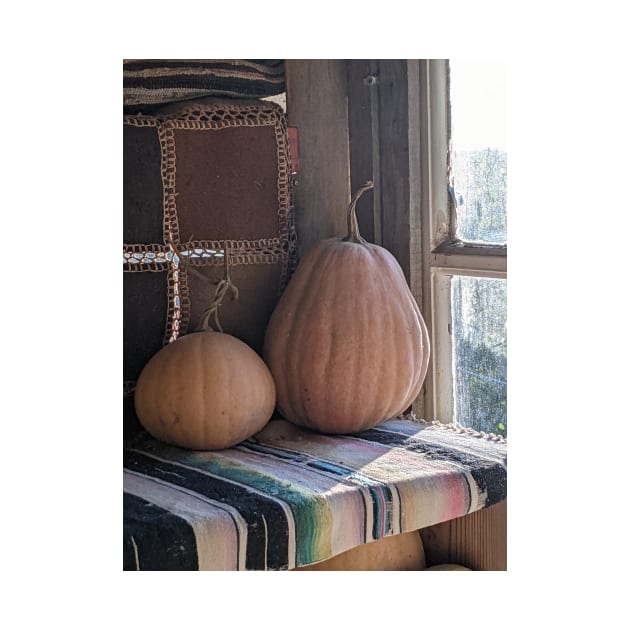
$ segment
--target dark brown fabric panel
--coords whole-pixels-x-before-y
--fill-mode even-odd
[[[230,273],[240,292],[238,301],[225,300],[219,314],[224,331],[242,340],[260,354],[267,324],[278,299],[280,284],[286,276],[286,261],[263,263],[258,261],[295,254],[290,239],[294,238],[292,213],[279,219],[279,212],[287,213],[289,201],[288,158],[285,154],[286,140],[277,136],[286,132],[280,109],[267,103],[239,101],[238,105],[197,101],[192,109],[167,106],[156,116],[131,116],[124,120],[124,242],[129,259],[144,262],[124,265],[124,329],[123,336],[125,393],[123,411],[125,440],[133,437],[141,429],[134,411],[132,385],[148,361],[163,347],[166,332],[186,334],[197,329],[202,315],[214,297],[215,285],[186,270],[187,256],[180,253],[182,267],[178,273],[166,246],[164,230],[165,219],[172,230],[175,250],[209,247],[222,248],[221,241],[230,241],[234,258]],[[195,270],[216,282],[223,276],[224,268],[205,259]]]
[[[275,130],[272,126],[244,126],[212,130],[175,130],[175,148],[177,156],[176,182],[177,206],[181,240],[186,241],[192,236],[194,240],[253,239],[277,237],[279,228],[278,213],[278,198],[277,145]]]
[[[124,381],[136,380],[141,370],[151,357],[160,350],[163,345],[165,332],[168,299],[167,272],[129,272],[123,274],[123,345]]]
[[[137,127],[123,124],[123,242],[128,244],[145,243],[163,243],[163,195],[161,173],[161,152],[156,127]]]
[[[224,332],[231,334],[248,344],[258,353],[262,352],[265,331],[273,309],[278,301],[278,290],[282,269],[282,263],[270,264],[234,266],[230,270],[230,277],[239,290],[239,299],[233,301],[227,296],[219,310],[219,320]],[[208,308],[214,296],[216,286],[189,272],[188,281],[190,291],[191,313],[188,331],[192,332],[198,328],[204,311]],[[202,274],[217,283],[223,276],[223,268],[219,266],[198,268]]]

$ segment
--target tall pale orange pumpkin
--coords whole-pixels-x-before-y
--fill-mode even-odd
[[[373,184],[369,182],[354,195],[347,212],[348,234],[345,238],[332,238],[319,241],[303,257],[272,314],[265,336],[263,356],[273,375],[276,385],[278,410],[287,420],[324,433],[352,433],[375,426],[404,412],[419,394],[426,375],[430,349],[426,326],[400,266],[392,254],[382,247],[366,242],[359,233],[355,210],[358,197]]]

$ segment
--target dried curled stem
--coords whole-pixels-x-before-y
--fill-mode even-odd
[[[342,240],[347,242],[364,243],[366,242],[361,236],[359,232],[358,222],[356,214],[356,205],[358,200],[365,191],[373,188],[375,184],[369,179],[363,186],[356,191],[347,209],[347,217],[348,235]]]
[[[239,294],[238,289],[233,283],[230,277],[229,268],[229,259],[227,245],[224,249],[224,260],[225,264],[224,271],[224,276],[217,284],[214,297],[210,306],[202,315],[198,331],[203,332],[216,330],[223,332],[218,316],[218,310],[221,305],[224,298],[229,291],[233,300],[238,299]],[[214,328],[209,324],[212,317],[214,324]]]
[[[197,331],[201,332],[217,330],[222,333],[223,330],[218,318],[218,310],[226,294],[230,292],[233,300],[238,299],[239,294],[238,289],[231,280],[229,272],[229,259],[227,243],[224,248],[224,277],[217,283],[212,283],[217,285],[213,299],[209,308],[203,312],[200,324]],[[176,245],[171,234],[167,240],[167,244],[173,253],[177,258],[176,265],[183,267],[187,270],[206,282],[210,282],[209,278],[190,265]],[[214,320],[215,329],[210,324],[210,317]],[[193,240],[191,235],[189,240]]]

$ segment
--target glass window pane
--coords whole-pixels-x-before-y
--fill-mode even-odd
[[[507,329],[506,324],[507,280],[462,276],[453,276],[451,283],[452,331],[453,339],[453,387],[455,415],[456,422],[466,427],[507,436]]]
[[[463,241],[502,244],[507,242],[507,163],[506,128],[506,71],[502,62],[450,60],[451,158],[453,185],[457,204],[455,236]]]

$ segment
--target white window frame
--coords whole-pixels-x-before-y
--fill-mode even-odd
[[[448,163],[449,159],[448,60],[420,60],[420,69],[421,201],[422,242],[422,283],[423,311],[429,331],[432,351],[421,410],[424,417],[450,423],[454,421],[452,332],[450,279],[456,275],[507,279],[507,245],[482,245],[460,242],[452,231],[455,208],[449,192]]]

